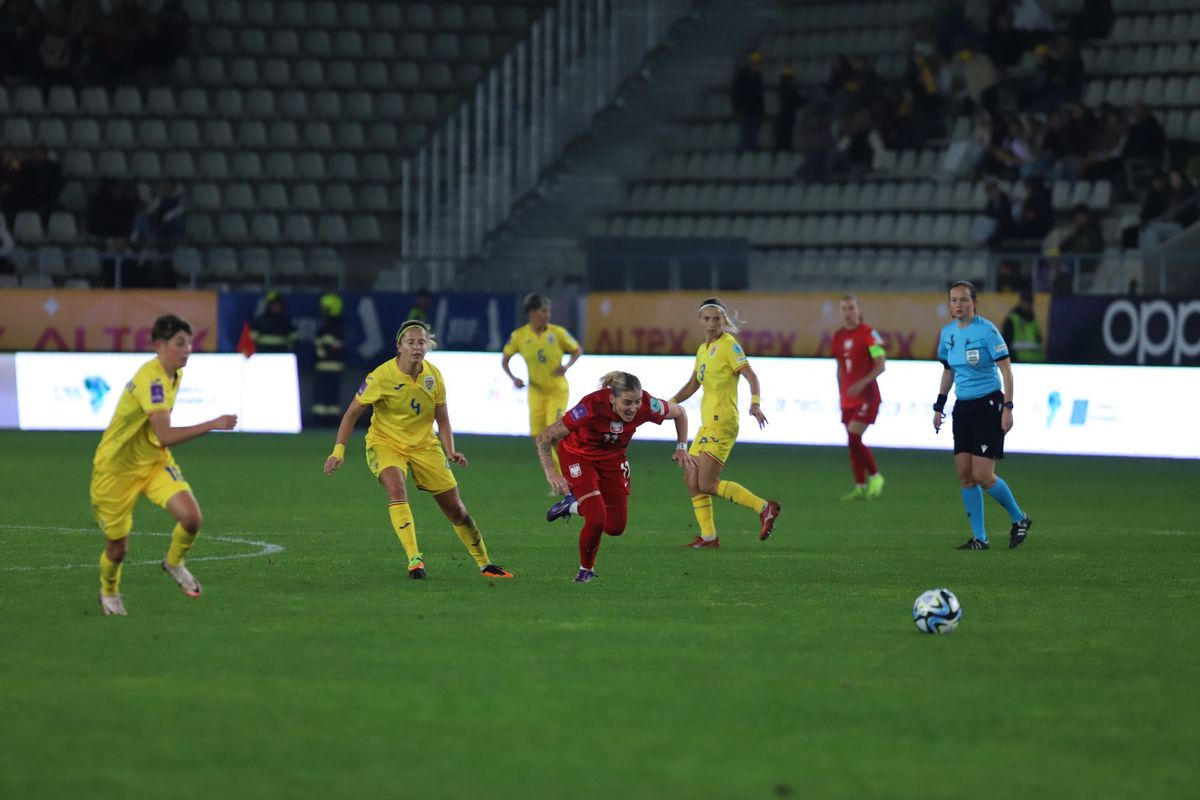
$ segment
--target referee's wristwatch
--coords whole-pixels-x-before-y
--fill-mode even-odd
[[[1014,406],[1013,402],[1010,401],[1002,403],[1002,408],[1012,410]]]

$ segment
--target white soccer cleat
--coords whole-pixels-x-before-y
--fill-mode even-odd
[[[105,616],[127,616],[127,612],[123,604],[123,600],[121,594],[113,595],[100,594],[99,599],[100,605]]]
[[[202,586],[192,573],[182,564],[178,566],[172,566],[164,559],[161,565],[163,570],[169,574],[176,582],[184,594],[193,598],[198,598],[201,596]]]

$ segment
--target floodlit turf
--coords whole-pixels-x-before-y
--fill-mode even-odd
[[[123,577],[128,619],[104,619],[96,603],[100,534],[92,529],[86,494],[96,434],[3,434],[0,441],[0,797],[7,798],[652,798],[1001,798],[1190,797],[1200,779],[1193,753],[1200,742],[1200,527],[1195,516],[1198,462],[1011,457],[1000,469],[1036,523],[1025,547],[1009,551],[1004,511],[987,500],[992,551],[956,552],[968,533],[949,454],[876,451],[888,483],[882,501],[839,503],[850,482],[843,449],[737,447],[725,476],[784,504],[776,536],[761,544],[754,514],[718,499],[716,513],[723,546],[718,552],[681,550],[697,529],[666,443],[631,447],[634,487],[628,533],[604,540],[593,584],[575,585],[577,522],[545,524],[546,489],[529,439],[459,438],[472,466],[457,474],[495,560],[517,574],[515,581],[483,579],[429,497],[413,501],[429,579],[412,581],[356,436],[345,469],[330,478],[320,472],[333,436],[211,436],[175,449],[205,513],[204,533],[189,564],[206,587],[201,600],[185,598],[155,564],[128,565]],[[964,605],[964,621],[952,636],[921,636],[910,622],[911,601],[923,590],[941,585],[955,590]],[[130,561],[159,561],[170,525],[164,513],[143,502],[137,512]],[[201,560],[259,552],[261,546],[227,539],[280,545],[284,551],[242,559]]]

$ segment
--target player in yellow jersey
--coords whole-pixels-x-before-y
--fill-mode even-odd
[[[374,409],[365,441],[367,465],[387,492],[391,522],[408,558],[408,577],[417,579],[426,578],[425,563],[417,545],[414,519],[409,506],[406,476],[410,466],[418,489],[431,493],[486,578],[511,578],[513,574],[490,562],[481,532],[462,501],[447,459],[464,468],[469,464],[466,456],[456,450],[446,403],[446,388],[440,371],[424,357],[436,344],[427,324],[417,319],[404,322],[396,335],[397,356],[376,368],[363,381],[341,420],[332,454],[325,460],[324,473],[331,474],[344,463],[345,446],[359,417],[369,405]],[[435,421],[438,429],[436,437],[433,431]]]
[[[94,518],[106,537],[106,546],[100,557],[100,605],[105,615],[126,616],[120,588],[122,565],[127,553],[134,506],[141,495],[167,510],[177,521],[162,568],[175,580],[184,594],[198,599],[203,588],[183,563],[201,528],[202,516],[198,503],[168,448],[200,436],[212,430],[230,430],[237,425],[237,415],[224,415],[192,426],[174,427],[170,418],[183,372],[192,348],[192,327],[178,316],[168,314],[156,318],[150,334],[157,355],[141,366],[126,386],[94,455],[90,497]]]
[[[543,295],[531,292],[525,297],[523,306],[529,323],[513,331],[503,350],[501,367],[516,389],[524,388],[527,384],[511,372],[509,363],[513,356],[519,354],[526,362],[529,381],[530,434],[535,438],[545,429],[562,418],[569,401],[569,385],[564,373],[582,356],[582,349],[576,340],[561,326],[550,324],[551,301]],[[556,470],[559,464],[556,451],[553,457]],[[565,365],[562,360],[564,355],[570,356]]]
[[[699,549],[719,547],[712,507],[712,496],[719,496],[759,513],[761,541],[770,536],[781,509],[779,502],[759,497],[738,483],[721,479],[721,473],[731,452],[739,430],[737,401],[739,376],[746,377],[751,393],[750,415],[764,428],[768,421],[760,408],[760,384],[740,344],[733,335],[741,324],[734,314],[732,320],[719,298],[710,298],[703,301],[699,310],[699,317],[705,333],[705,341],[698,349],[693,373],[689,380],[669,401],[673,404],[682,402],[702,388],[701,424],[689,451],[697,460],[698,470],[686,471],[684,476],[701,533],[687,547]]]

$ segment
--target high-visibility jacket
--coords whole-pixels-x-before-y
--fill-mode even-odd
[[[1012,330],[1012,350],[1016,357],[1017,362],[1028,363],[1045,362],[1045,354],[1040,331],[1040,326],[1036,318],[1028,319],[1015,311],[1010,314],[1009,319]]]

